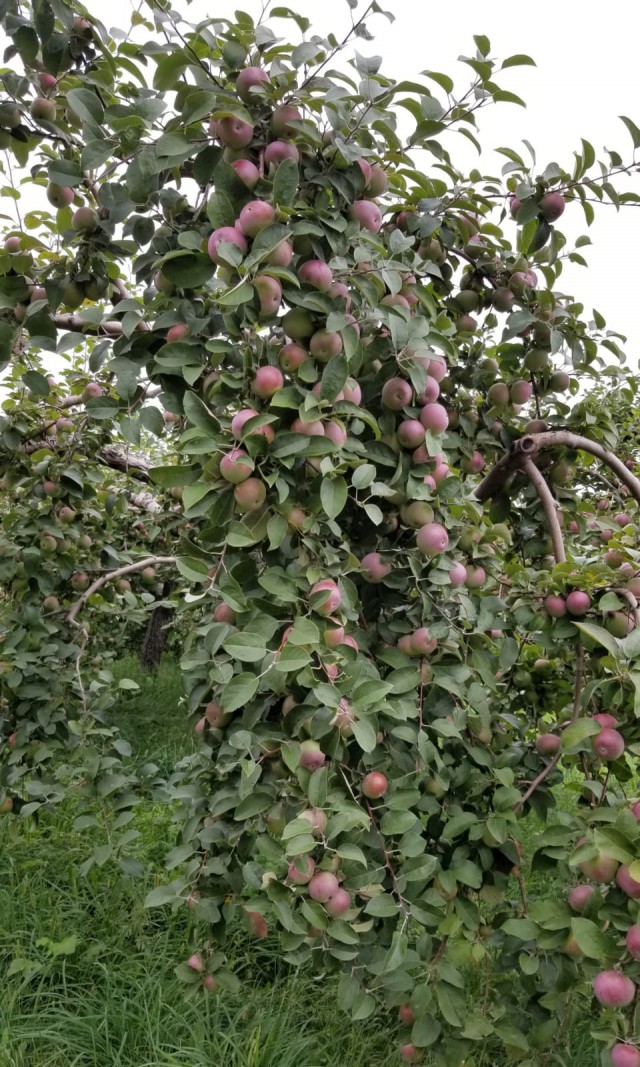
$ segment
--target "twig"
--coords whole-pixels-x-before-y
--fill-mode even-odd
[[[124,566],[109,572],[94,581],[72,606],[66,617],[67,622],[79,628],[76,618],[83,607],[94,593],[108,583],[120,577],[143,569],[148,566],[175,563],[175,556],[152,556]]]
[[[570,723],[576,722],[580,712],[583,680],[584,652],[583,644],[579,641],[577,646],[576,661],[576,672],[574,688],[573,711]],[[529,798],[555,767],[561,758],[562,752],[558,751],[552,758],[539,775],[533,780],[521,799],[515,806],[515,811],[520,810]]]
[[[531,459],[527,457],[523,460],[522,467],[534,486],[541,502],[549,528],[552,542],[554,558],[556,563],[566,562],[566,556],[560,524],[553,496],[545,479]]]

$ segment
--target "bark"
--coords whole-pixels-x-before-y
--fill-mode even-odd
[[[174,608],[161,603],[152,612],[149,618],[146,631],[139,654],[139,662],[142,669],[149,671],[157,669],[166,646],[173,614]],[[167,598],[173,587],[173,582],[164,582],[162,597]]]

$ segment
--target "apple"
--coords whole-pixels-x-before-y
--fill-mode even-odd
[[[237,248],[245,255],[248,250],[248,246],[244,234],[236,227],[225,226],[214,230],[208,239],[207,250],[212,261],[218,264],[221,262],[218,251],[219,245],[229,244],[233,245]]]
[[[561,739],[558,735],[550,733],[542,733],[536,740],[535,745],[537,753],[544,756],[553,756],[560,750],[561,744]]]
[[[321,903],[325,903],[331,899],[338,891],[340,887],[338,880],[335,875],[327,871],[321,871],[313,875],[309,883],[309,894],[312,899]]]
[[[439,523],[429,522],[419,528],[416,537],[416,542],[419,549],[428,555],[434,555],[445,552],[448,546],[449,540],[447,530]]]
[[[277,166],[286,159],[291,159],[295,162],[299,162],[300,156],[299,151],[295,144],[282,140],[275,140],[266,146],[264,154],[264,160],[267,167],[273,165]]]
[[[300,764],[303,768],[313,771],[323,766],[325,762],[326,758],[317,741],[308,739],[302,742],[300,746]]]
[[[592,746],[595,754],[601,759],[607,762],[621,757],[625,750],[625,742],[623,736],[615,729],[606,727],[601,730],[599,734],[591,738]]]
[[[382,225],[382,215],[377,205],[369,200],[356,200],[349,208],[350,217],[359,223],[361,227],[371,232],[378,233]]]
[[[382,582],[386,576],[390,573],[392,567],[390,563],[385,563],[380,554],[376,552],[372,552],[363,557],[360,563],[360,569],[362,574],[366,581],[375,584]]]
[[[281,371],[276,367],[271,365],[259,367],[256,372],[251,387],[252,392],[261,399],[269,399],[284,386],[284,378]]]
[[[585,884],[579,884],[572,888],[568,895],[568,903],[574,910],[581,913],[585,910],[590,899],[596,891],[593,886]]]
[[[398,377],[393,377],[385,382],[381,394],[381,402],[383,406],[392,411],[401,411],[403,407],[411,404],[413,393],[410,383]]]
[[[323,260],[313,259],[305,262],[298,268],[297,273],[298,279],[303,283],[321,291],[328,291],[333,283],[333,273],[327,264]]]
[[[566,600],[566,608],[570,614],[579,617],[585,615],[591,606],[591,600],[588,594],[580,590],[574,590],[567,595]]]
[[[242,514],[256,510],[261,507],[265,503],[267,492],[265,484],[259,479],[251,476],[241,483],[243,484],[237,484],[234,490],[234,497],[237,510]]]
[[[239,149],[247,147],[252,141],[254,133],[254,125],[234,116],[227,116],[217,121],[217,135],[219,140],[226,146],[232,149]]]
[[[241,449],[233,449],[220,459],[220,473],[225,480],[236,485],[244,481],[250,477],[253,471],[253,463],[246,452]]]
[[[640,1048],[626,1043],[617,1042],[610,1051],[610,1055],[612,1067],[640,1067]]]
[[[613,1007],[618,1008],[627,1006],[633,1001],[637,988],[632,980],[616,971],[610,970],[600,972],[593,981],[593,988],[596,999],[606,1007]]]
[[[249,66],[240,71],[236,80],[236,91],[242,100],[246,103],[261,103],[261,94],[255,94],[252,90],[256,87],[270,84],[270,79],[266,71],[254,66]]]
[[[420,415],[420,422],[424,428],[436,434],[441,434],[446,430],[449,424],[449,417],[446,409],[440,404],[435,402],[429,403],[424,406]]]
[[[310,599],[313,599],[313,610],[317,613],[324,616],[332,615],[341,607],[341,593],[336,583],[330,579],[326,579],[316,582],[312,587],[309,594]]]
[[[340,887],[325,904],[325,909],[332,918],[338,918],[351,908],[351,900],[347,891]]]
[[[388,781],[385,775],[380,772],[373,771],[368,773],[362,780],[361,789],[364,796],[370,799],[377,799],[381,797],[386,793],[388,786]]]
[[[626,895],[633,899],[640,899],[640,882],[634,879],[630,874],[630,869],[628,865],[621,865],[616,873],[615,880],[619,887]]]
[[[295,857],[295,859],[289,864],[287,875],[287,879],[295,885],[307,885],[310,881],[314,874],[315,868],[315,864],[314,859],[306,855]]]

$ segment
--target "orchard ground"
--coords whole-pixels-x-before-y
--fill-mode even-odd
[[[127,877],[111,863],[83,877],[77,872],[90,847],[86,832],[73,831],[74,811],[64,805],[52,815],[43,813],[38,823],[0,820],[0,967],[5,978],[0,996],[0,1067],[193,1067],[359,1067],[382,1067],[397,1056],[398,1035],[384,1014],[361,1023],[335,1016],[336,979],[317,979],[306,969],[296,972],[280,962],[277,945],[250,940],[242,928],[233,932],[231,958],[244,986],[240,995],[202,996],[188,1002],[173,970],[183,958],[190,920],[188,912],[142,908],[147,889],[166,879],[162,864],[175,835],[170,808],[145,801],[137,809],[134,825],[141,835],[136,852],[144,873],[140,878]],[[124,734],[132,741],[135,762],[151,760],[166,771],[194,748],[189,725],[178,704],[181,690],[178,667],[166,660],[155,676],[138,676],[134,662],[123,660],[117,673],[137,680],[142,689],[122,699],[116,718]],[[586,1067],[597,1062],[598,1053],[589,1035],[589,1016],[574,1018],[571,1053],[548,1061],[558,1067]],[[526,876],[529,899],[564,896],[565,888],[543,876]],[[480,1052],[476,1067],[496,1067],[506,1062],[492,1045]],[[484,974],[467,971],[470,998],[482,1002]],[[526,840],[532,853],[539,824],[530,816]],[[573,805],[571,791],[557,792],[561,807]]]

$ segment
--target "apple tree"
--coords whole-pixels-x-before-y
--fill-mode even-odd
[[[501,174],[463,169],[454,158],[461,137],[479,148],[477,116],[486,106],[523,104],[511,87],[523,54],[496,60],[484,35],[464,62],[471,84],[460,87],[438,70],[394,82],[369,48],[371,19],[393,15],[349,0],[352,27],[345,37],[315,35],[306,18],[276,4],[257,21],[243,11],[193,24],[161,2],[135,12],[125,32],[112,33],[79,5],[42,1],[1,9],[8,44],[0,129],[15,204],[29,203],[8,230],[2,259],[0,343],[19,390],[5,409],[2,462],[23,510],[6,549],[5,646],[18,633],[17,612],[31,612],[37,638],[1,676],[6,723],[21,722],[2,744],[36,790],[38,752],[63,761],[69,734],[79,762],[113,775],[100,704],[113,695],[82,657],[87,639],[77,625],[80,607],[93,618],[103,603],[78,601],[65,554],[44,572],[41,541],[61,534],[42,477],[83,501],[96,525],[109,522],[101,464],[144,470],[170,519],[163,551],[131,560],[132,571],[157,566],[203,614],[186,636],[182,657],[187,709],[203,745],[159,788],[181,803],[170,881],[151,892],[147,904],[190,906],[198,923],[190,957],[177,968],[189,994],[233,988],[224,932],[240,920],[255,937],[277,936],[286,961],[340,974],[339,1003],[356,1020],[384,1006],[398,1016],[401,1059],[456,1067],[487,1047],[524,1064],[549,1063],[580,1003],[603,1005],[596,1032],[606,1065],[638,1067],[640,804],[632,802],[634,759],[640,750],[639,562],[635,522],[640,480],[618,455],[614,395],[625,396],[622,339],[563,288],[564,263],[585,264],[586,235],[570,243],[561,230],[564,215],[592,222],[595,203],[638,205],[636,152],[640,130],[627,118],[632,153],[597,152],[586,139],[567,166],[504,147]],[[532,865],[566,883],[566,899],[529,900],[521,866],[523,833],[532,812],[544,821]],[[46,713],[32,699],[47,656],[68,664]],[[115,592],[123,557],[102,559],[99,577],[109,619],[127,610]],[[124,810],[139,786],[119,769],[97,794]],[[52,355],[75,354],[65,396],[44,388]],[[66,407],[79,412],[71,446],[39,435]],[[139,456],[144,432],[158,433],[163,447],[151,470]],[[48,614],[48,595],[58,596],[62,609]]]

